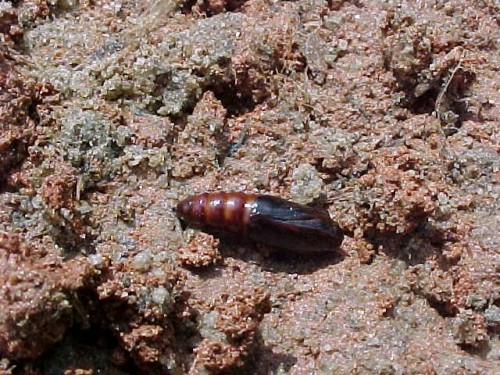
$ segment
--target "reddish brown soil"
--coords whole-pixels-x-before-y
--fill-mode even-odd
[[[0,3],[0,374],[500,374],[500,331],[499,138],[500,100],[498,39],[500,6],[494,1],[466,1],[216,0],[177,1],[26,0]],[[219,190],[272,194],[327,210],[347,235],[341,249],[348,254],[292,254],[182,229],[172,208],[186,195]]]

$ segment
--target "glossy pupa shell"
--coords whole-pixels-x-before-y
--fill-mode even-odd
[[[214,193],[204,193],[186,198],[177,205],[176,213],[181,222],[187,225],[217,236],[229,235],[242,237],[264,245],[299,253],[324,252],[335,252],[343,253],[340,249],[344,236],[340,227],[330,218],[326,212],[319,211],[311,207],[288,201],[271,195],[253,194],[238,192],[218,192]]]

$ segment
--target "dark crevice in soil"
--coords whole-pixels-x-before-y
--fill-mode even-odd
[[[257,331],[255,341],[255,348],[251,355],[246,359],[247,366],[242,371],[246,374],[256,374],[255,364],[259,364],[258,368],[262,373],[271,374],[279,373],[283,371],[287,372],[297,363],[297,358],[293,355],[282,353],[276,353],[271,346],[265,345],[260,332]]]
[[[436,300],[433,296],[429,296],[427,295],[421,294],[422,297],[426,299],[431,307],[435,309],[438,314],[443,317],[452,317],[456,316],[459,312],[457,307],[448,302]]]
[[[351,4],[357,7],[358,8],[363,8],[363,2],[360,0],[327,0],[328,8],[333,11],[338,11],[342,9],[346,4],[350,5]]]
[[[445,79],[437,80],[433,83],[429,83],[429,89],[422,94],[416,97],[414,91],[416,86],[406,90],[405,98],[401,104],[405,108],[409,109],[413,114],[436,114],[440,120],[443,128],[444,133],[448,136],[455,134],[461,126],[463,122],[472,116],[467,107],[467,103],[464,99],[467,95],[468,90],[475,79],[475,74],[469,71],[464,71],[460,68],[453,76]]]
[[[0,161],[0,193],[7,191],[18,191],[18,187],[11,184],[6,181],[13,170],[15,170],[21,166],[28,156],[28,148],[34,144],[36,140],[36,137],[32,130],[27,136],[24,136],[13,141],[9,146],[9,150],[1,155],[5,158]],[[19,125],[19,127],[35,127],[40,123],[40,118],[36,108],[38,103],[31,102],[27,109],[29,119],[26,119],[24,124]],[[28,125],[29,120],[30,119],[34,120],[35,125]]]
[[[407,101],[402,106],[408,109],[413,113],[416,114],[429,114],[433,112],[435,108],[436,99],[439,93],[438,89],[435,87],[428,90],[422,95],[418,97],[414,97],[412,93],[407,93]]]
[[[12,184],[8,183],[8,179],[11,172],[17,168],[23,163],[27,156],[27,150],[30,144],[25,142],[24,140],[16,140],[9,145],[10,149],[8,153],[3,153],[2,156],[4,160],[0,162],[0,193],[9,192],[14,192],[18,191],[19,186],[13,186]]]
[[[210,17],[214,16],[221,13],[238,12],[242,12],[243,6],[248,0],[229,0],[217,2],[212,2],[209,0],[188,0],[181,6],[181,13],[186,15],[193,14],[197,16]]]
[[[196,5],[197,1],[198,0],[186,0],[180,9],[181,13],[186,15],[191,14],[192,14],[192,8]]]
[[[491,347],[487,341],[481,342],[483,343],[473,345],[467,344],[457,344],[459,348],[471,355],[477,356],[483,358],[483,359],[487,359],[488,354],[491,350]]]
[[[435,244],[423,234],[418,234],[418,230],[406,235],[381,235],[373,234],[366,237],[366,240],[372,244],[374,249],[382,248],[384,253],[389,256],[405,262],[408,267],[426,263],[428,259],[438,256],[442,253],[441,247]],[[412,245],[413,243],[417,245]]]
[[[63,341],[49,352],[36,361],[35,366],[39,368],[45,374],[61,374],[71,368],[79,369],[92,369],[96,370],[101,374],[113,374],[117,375],[130,373],[130,368],[133,363],[126,352],[119,348],[118,341],[111,332],[97,327],[93,326],[87,329],[83,329],[79,327],[75,327],[68,331]]]
[[[96,289],[99,284],[105,281],[106,277],[104,272],[95,283],[77,294],[72,302],[74,306],[74,326],[67,332],[63,341],[52,351],[42,357],[40,363],[44,365],[59,359],[75,352],[75,361],[66,363],[62,369],[77,365],[79,360],[83,364],[83,368],[100,369],[100,374],[121,375],[123,370],[127,374],[163,374],[168,373],[164,363],[157,361],[149,363],[138,360],[140,349],[133,347],[127,348],[126,339],[124,343],[117,332],[128,333],[135,326],[128,324],[134,320],[144,325],[151,324],[160,326],[171,333],[168,346],[171,350],[171,355],[177,365],[177,370],[190,368],[193,357],[193,350],[202,340],[195,320],[199,313],[188,304],[189,293],[185,292],[175,300],[172,312],[158,319],[145,317],[138,309],[142,308],[139,303],[137,306],[130,305],[115,297],[111,297],[103,300],[98,296]],[[138,340],[137,346],[144,345],[147,352],[149,344],[153,348],[167,344],[161,339],[152,336],[149,341],[143,338]],[[191,317],[180,317],[187,312]],[[88,354],[80,352],[81,348],[85,349]],[[84,366],[86,360],[93,364]],[[163,347],[160,351],[167,348]]]
[[[253,111],[256,105],[261,103],[256,103],[251,96],[241,93],[235,85],[234,82],[227,83],[218,85],[212,85],[206,88],[207,90],[212,91],[217,99],[220,100],[224,107],[228,112],[228,117],[237,117],[249,112]]]

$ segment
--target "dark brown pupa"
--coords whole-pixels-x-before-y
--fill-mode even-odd
[[[340,227],[325,213],[318,211],[313,208],[270,195],[252,194],[237,192],[218,192],[214,193],[205,193],[189,197],[177,204],[176,214],[182,223],[217,236],[231,235],[246,238],[258,243],[298,253],[325,252],[335,251],[344,254],[339,248],[343,240],[344,235]]]

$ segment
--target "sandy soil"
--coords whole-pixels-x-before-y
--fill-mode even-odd
[[[20,0],[0,3],[0,374],[500,374],[500,324],[499,145],[500,93],[498,40],[500,5],[495,0],[466,1],[216,0],[176,1]],[[327,210],[347,235],[341,249],[348,254],[292,254],[182,229],[172,210],[179,200],[191,194],[223,190],[272,194]]]

